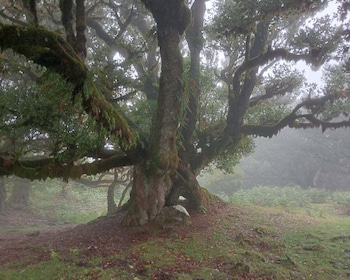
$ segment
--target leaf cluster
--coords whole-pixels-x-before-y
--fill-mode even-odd
[[[300,1],[286,0],[282,1],[278,0],[265,0],[261,1],[257,0],[251,0],[245,1],[241,0],[231,1],[226,0],[218,3],[218,7],[217,14],[214,18],[214,29],[218,34],[225,35],[239,35],[243,34],[246,35],[255,30],[257,22],[268,21],[278,21],[282,16],[286,16],[303,11],[314,10],[323,5],[323,1]]]
[[[16,87],[1,91],[0,97],[1,101],[1,116],[3,121],[0,128],[2,132],[3,144],[1,154],[16,154],[17,158],[25,156],[41,155],[52,156],[60,162],[64,163],[78,159],[86,152],[103,144],[105,135],[99,135],[95,121],[90,120],[83,111],[81,107],[73,103],[71,99],[72,85],[63,80],[58,74],[47,72],[39,79],[37,83],[25,88],[21,87]]]
[[[279,120],[286,116],[292,111],[285,106],[284,105],[272,106],[266,103],[262,103],[254,107],[248,109],[246,113],[245,122],[250,125],[258,125],[271,126],[279,122]]]

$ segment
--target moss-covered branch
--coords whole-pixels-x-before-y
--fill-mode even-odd
[[[296,119],[300,118],[302,116],[297,116],[297,115],[293,113],[285,117],[280,121],[274,125],[269,126],[263,125],[245,125],[241,127],[240,132],[245,135],[254,135],[264,137],[270,137],[270,138],[275,135],[277,135],[278,132],[285,127],[290,126],[292,126]]]
[[[54,32],[41,28],[25,26],[8,25],[0,23],[0,50],[11,49],[15,52],[23,55],[38,64],[46,67],[58,73],[70,82],[76,85],[82,85],[87,77],[87,69],[83,62],[73,49],[61,36]]]
[[[132,133],[126,121],[113,105],[108,102],[98,89],[94,89],[96,86],[88,78],[88,71],[82,59],[66,41],[57,34],[48,30],[39,28],[8,25],[0,23],[0,49],[10,49],[21,54],[38,64],[46,67],[61,75],[69,82],[75,85],[75,90],[72,94],[78,94],[79,91],[84,91],[83,98],[84,110],[113,135],[120,139],[124,147],[134,143]],[[87,81],[89,85],[83,90]]]
[[[104,172],[116,167],[132,165],[130,159],[125,156],[115,156],[110,158],[89,163],[80,164],[62,165],[53,160],[48,158],[36,160],[11,160],[3,158],[0,158],[0,177],[5,176],[15,175],[19,177],[26,178],[33,180],[39,179],[58,178],[62,178],[66,180],[79,178],[83,175],[93,175]]]
[[[341,121],[335,122],[328,122],[318,119],[315,115],[319,113],[321,109],[325,106],[326,102],[332,102],[338,99],[342,99],[350,97],[350,92],[344,91],[339,92],[335,92],[322,97],[309,99],[304,100],[295,107],[290,114],[285,117],[280,121],[274,125],[270,126],[254,125],[245,125],[240,128],[240,132],[246,135],[255,135],[265,137],[271,137],[275,135],[282,129],[287,126],[297,128],[308,128],[321,127],[323,132],[327,129],[335,129],[339,128],[350,127],[350,120]],[[297,114],[300,109],[305,108],[311,112],[307,114]],[[298,120],[306,120],[306,122],[302,121],[295,121]]]
[[[108,102],[100,90],[92,80],[93,79],[88,79],[84,85],[83,94],[83,106],[85,111],[108,131],[117,138],[120,139],[120,145],[124,148],[128,147],[135,144],[136,139],[127,122],[120,112],[119,113],[112,104]]]

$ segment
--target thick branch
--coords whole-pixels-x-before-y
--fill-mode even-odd
[[[240,79],[238,78],[246,71],[253,68],[263,65],[272,60],[279,59],[283,59],[287,61],[292,61],[296,62],[302,60],[303,60],[308,63],[313,63],[314,61],[312,55],[308,53],[302,54],[295,54],[288,51],[287,49],[280,48],[273,50],[269,50],[249,60],[247,60],[236,70],[235,75],[236,79]]]
[[[319,111],[319,109],[323,107],[327,101],[333,102],[334,100],[348,98],[350,97],[350,91],[336,91],[336,92],[317,98],[310,98],[305,100],[299,104],[294,108],[293,113],[297,112],[299,109],[303,107],[310,110],[314,113],[320,112]]]
[[[254,135],[264,137],[271,137],[278,134],[281,129],[288,126],[292,128],[302,128],[304,129],[321,127],[323,133],[326,129],[334,129],[345,128],[350,127],[350,120],[337,122],[326,122],[318,119],[311,114],[307,115],[300,115],[290,114],[275,125],[271,126],[247,125],[241,127],[241,133],[248,135]],[[303,122],[294,122],[298,119],[306,119],[310,122],[307,123]]]
[[[249,62],[254,60],[254,57],[260,57],[264,52],[268,35],[268,28],[269,24],[264,22],[257,25],[257,31],[254,40],[251,45],[249,37],[249,43],[247,39],[245,54],[245,60],[242,65],[242,66],[237,69],[232,80],[232,90],[230,89],[228,106],[229,104],[229,109],[227,118],[227,122],[225,130],[225,134],[232,136],[239,128],[243,121],[243,117],[249,105],[249,100],[257,81],[257,73],[259,64],[252,67],[248,67],[244,69],[245,65],[249,64]],[[241,86],[241,76],[245,71],[245,78]]]
[[[108,46],[114,46],[115,44],[115,39],[109,35],[97,21],[93,19],[89,18],[86,21],[88,26],[93,29],[94,29],[98,37],[102,39]],[[127,55],[122,55],[125,56]],[[124,52],[125,54],[125,51]]]
[[[87,81],[89,85],[85,85],[83,100],[84,109],[89,115],[93,117],[109,131],[118,138],[129,143],[133,143],[134,141],[131,131],[123,117],[104,97],[99,91],[94,84],[90,84],[92,79],[87,79],[87,70],[83,62],[70,45],[57,34],[44,29],[25,27],[6,25],[0,23],[0,45],[1,49],[5,49],[10,48],[16,52],[22,54],[40,65],[44,66],[58,73],[75,85],[76,91],[72,94],[78,94],[83,88],[84,83]],[[124,142],[121,144],[128,144]]]
[[[25,56],[38,64],[53,70],[61,75],[70,82],[76,85],[80,85],[84,83],[87,75],[87,70],[84,64],[69,44],[57,34],[48,30],[39,28],[8,25],[0,23],[0,46],[2,51],[9,48],[16,52]]]
[[[84,4],[85,0],[76,0],[76,34],[75,49],[77,54],[83,59],[85,59],[87,53],[86,48],[86,39],[85,32],[86,28],[85,11],[85,6]]]
[[[200,54],[202,50],[204,38],[202,34],[204,19],[204,15],[206,10],[205,1],[203,0],[196,0],[193,4],[191,9],[192,11],[192,22],[186,32],[186,38],[191,54],[189,77],[187,89],[188,93],[188,104],[186,109],[184,121],[185,125],[183,125],[181,132],[183,137],[184,149],[181,159],[187,158],[188,161],[193,160],[196,153],[192,141],[194,130],[195,132],[198,116],[198,107],[199,97],[201,93],[200,86]]]
[[[271,126],[249,125],[244,125],[240,128],[240,132],[246,135],[256,135],[264,137],[271,137],[276,134],[282,129],[287,126],[297,128],[306,128],[321,127],[323,131],[330,128],[337,129],[335,128],[350,127],[350,121],[331,122],[327,122],[317,119],[315,116],[324,105],[328,101],[332,102],[337,99],[345,98],[350,97],[350,92],[341,91],[318,98],[308,99],[302,102],[295,107],[292,112],[276,124]],[[309,109],[313,113],[297,115],[297,113],[301,108]],[[309,123],[299,122],[294,122],[298,119],[306,119]]]
[[[327,130],[328,129],[333,129],[346,128],[350,127],[350,119],[348,120],[336,122],[328,122],[317,119],[315,116],[311,115],[307,116],[304,117],[310,122],[308,123],[296,123],[292,125],[291,126],[291,127],[298,128],[305,128],[303,129],[310,128],[321,127],[322,131],[323,132]]]
[[[66,32],[66,38],[68,43],[72,46],[74,46],[75,40],[75,36],[73,26],[73,17],[74,19],[73,10],[73,0],[60,0],[59,3],[60,8],[61,12],[61,20]]]
[[[23,178],[27,178],[32,180],[39,179],[57,178],[57,176],[66,180],[79,178],[83,175],[95,175],[109,170],[113,168],[132,165],[132,163],[128,157],[124,156],[123,157],[117,156],[106,159],[95,161],[96,162],[76,165],[60,165],[52,159],[47,158],[36,160],[11,160],[3,158],[0,158],[0,177],[3,176],[15,175]]]
[[[278,133],[283,128],[288,126],[292,126],[292,125],[296,119],[304,117],[305,116],[299,116],[295,114],[289,114],[288,116],[284,117],[281,121],[276,124],[271,126],[257,125],[244,125],[240,128],[240,132],[245,135],[253,135],[265,137],[269,137],[270,138]]]

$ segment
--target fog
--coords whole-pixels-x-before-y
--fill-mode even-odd
[[[349,130],[343,129],[323,132],[319,129],[299,130],[287,128],[283,130],[276,136],[272,138],[256,138],[255,143],[256,147],[251,154],[243,158],[235,168],[234,174],[224,174],[216,170],[209,174],[205,174],[201,179],[204,185],[214,192],[219,193],[224,193],[229,195],[239,189],[249,188],[260,185],[271,186],[300,186],[304,188],[312,187],[321,188],[332,190],[350,190],[350,145]]]

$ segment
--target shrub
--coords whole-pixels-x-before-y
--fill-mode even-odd
[[[350,192],[346,191],[336,191],[332,193],[329,198],[329,202],[330,202],[338,206],[350,207]]]
[[[251,189],[237,191],[230,199],[230,202],[236,203],[251,204],[262,206],[271,207],[275,206],[290,207],[302,207],[306,206],[312,202],[312,200],[309,194],[299,186],[287,186],[283,187],[271,186],[257,186]]]

